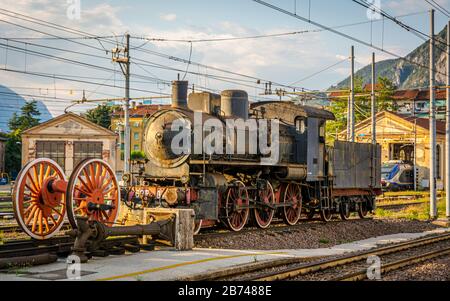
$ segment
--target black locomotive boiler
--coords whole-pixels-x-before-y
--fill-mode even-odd
[[[362,218],[375,209],[375,197],[381,192],[380,159],[381,151],[379,145],[335,141],[333,148],[326,145],[326,122],[336,117],[328,111],[283,101],[258,102],[250,104],[246,92],[237,90],[222,91],[221,95],[205,92],[188,94],[188,82],[176,80],[173,84],[172,107],[155,112],[146,123],[142,144],[148,160],[136,175],[124,177],[128,185],[122,196],[124,203],[129,207],[135,209],[154,206],[194,209],[196,216],[196,230],[222,223],[234,231],[239,231],[251,222],[262,228],[267,228],[276,216],[281,217],[289,225],[297,224],[303,212],[311,219],[317,212],[323,221],[329,221],[335,213],[345,220],[355,211]],[[276,162],[269,160],[266,150],[261,149],[261,144],[251,145],[249,137],[255,134],[261,142],[261,125],[263,120],[275,120],[277,127]],[[225,135],[214,142],[216,151],[205,152],[204,142],[211,134],[212,127],[207,125],[223,126],[226,130],[229,120],[246,125],[244,129],[234,128],[231,136]],[[193,151],[180,153],[172,141],[184,133],[188,135],[188,147]],[[268,123],[267,146],[274,147],[273,135],[275,128]],[[230,154],[225,148],[236,149],[239,143],[243,143],[243,151]],[[183,126],[174,131],[174,124],[184,120]],[[200,131],[192,126],[200,121]],[[224,150],[217,152],[217,145]],[[251,126],[257,124],[256,132]]]

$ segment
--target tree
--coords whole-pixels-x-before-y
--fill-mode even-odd
[[[111,125],[111,116],[113,112],[113,107],[106,105],[100,105],[95,108],[87,111],[86,116],[86,118],[90,121],[99,125],[105,128],[109,129]]]
[[[397,109],[395,106],[392,98],[397,87],[394,85],[392,81],[385,77],[379,77],[378,80],[379,85],[379,89],[377,97],[377,106],[378,112],[385,111],[393,111]]]
[[[327,141],[330,143],[334,142],[337,133],[341,132],[346,129],[347,121],[347,112],[348,108],[347,99],[343,98],[340,99],[332,100],[329,110],[335,115],[336,120],[327,123]],[[363,82],[362,78],[356,76],[355,81],[355,94],[363,94],[365,95],[355,97],[355,123],[358,123],[370,117],[371,113],[371,102],[370,91],[364,91]],[[378,80],[377,94],[376,99],[378,112],[385,111],[392,111],[396,109],[393,103],[392,97],[396,88],[392,81],[385,77],[379,77]]]
[[[37,108],[37,101],[32,101],[26,103],[21,109],[20,116],[15,112],[9,121],[8,125],[11,132],[8,135],[8,140],[6,144],[5,151],[5,168],[8,173],[13,177],[20,171],[21,167],[21,138],[22,132],[26,130],[35,126],[39,125],[40,121],[39,116],[41,115]]]
[[[41,114],[37,109],[37,102],[33,100],[33,101],[26,103],[21,109],[21,113],[19,117],[16,112],[8,122],[9,128],[12,132],[19,131],[19,136],[23,131],[38,125],[40,123],[40,119],[38,118]]]

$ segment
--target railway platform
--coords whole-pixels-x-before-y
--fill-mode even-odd
[[[313,249],[285,250],[260,251],[250,250],[195,249],[191,251],[178,252],[171,248],[160,247],[154,251],[143,251],[139,253],[116,256],[111,256],[104,258],[93,258],[87,263],[80,266],[80,279],[68,279],[68,271],[74,270],[74,266],[69,266],[63,258],[52,264],[12,270],[8,273],[0,273],[0,281],[33,281],[56,280],[65,281],[70,280],[93,281],[154,281],[177,280],[197,275],[245,264],[270,260],[275,260],[292,257],[305,258],[341,255],[349,252],[362,251],[388,244],[402,242],[423,237],[432,234],[450,232],[450,227],[421,233],[405,233],[376,237],[364,240],[340,245],[329,248]]]

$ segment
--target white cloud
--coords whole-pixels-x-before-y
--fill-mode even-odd
[[[160,19],[164,21],[170,21],[168,22],[175,21],[177,19],[177,15],[173,13],[168,13],[170,14],[162,14],[160,15]]]

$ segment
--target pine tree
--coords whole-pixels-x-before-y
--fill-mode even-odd
[[[86,115],[85,115],[88,120],[101,126],[105,128],[109,129],[111,125],[111,116],[113,112],[113,108],[111,106],[105,105],[100,105],[95,108],[87,111]]]
[[[21,109],[20,116],[15,112],[9,121],[9,128],[11,132],[8,135],[8,140],[6,144],[5,151],[5,169],[10,175],[14,177],[18,173],[21,168],[21,138],[22,132],[26,130],[35,126],[39,125],[40,121],[39,116],[41,115],[37,108],[37,101],[32,101],[26,103]]]

